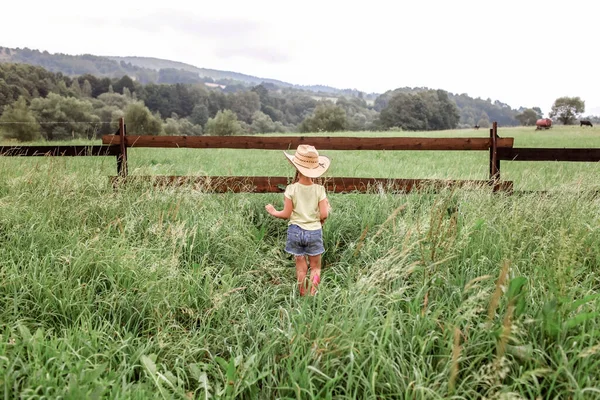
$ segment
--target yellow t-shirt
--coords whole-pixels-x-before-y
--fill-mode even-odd
[[[319,205],[319,201],[326,199],[326,192],[324,186],[316,184],[308,185],[304,185],[297,182],[287,186],[285,191],[284,196],[292,200],[293,206],[293,210],[289,220],[289,225],[295,224],[306,230],[316,230],[321,229]]]

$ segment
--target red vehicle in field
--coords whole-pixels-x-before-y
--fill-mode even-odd
[[[546,129],[550,129],[552,126],[552,120],[549,118],[544,118],[542,119],[538,119],[536,122],[536,130]]]

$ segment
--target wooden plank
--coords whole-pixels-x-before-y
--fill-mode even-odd
[[[369,137],[318,137],[290,136],[270,137],[248,136],[158,136],[143,135],[143,136],[127,136],[127,147],[194,148],[222,148],[245,149],[291,150],[302,144],[310,144],[321,150],[486,150],[491,147],[491,138],[434,138],[412,137],[387,137],[383,138]],[[116,135],[103,135],[102,140],[103,144],[120,144],[121,138]],[[514,138],[499,138],[497,147],[512,147],[514,143]]]
[[[224,193],[228,192],[241,193],[283,193],[286,186],[291,182],[291,178],[285,177],[270,177],[258,176],[252,177],[240,176],[141,176],[130,175],[126,178],[116,177],[110,177],[114,186],[120,183],[141,183],[148,182],[156,186],[192,186],[196,189],[209,192]],[[511,191],[513,187],[513,182],[496,182],[492,184],[487,180],[447,180],[425,179],[389,179],[342,177],[332,177],[323,179],[316,179],[315,182],[323,184],[330,193],[350,193],[354,192],[365,193],[376,193],[381,191],[406,193],[417,190],[439,190],[456,186],[465,188],[470,187],[492,187],[494,191]]]
[[[0,156],[115,156],[119,154],[119,146],[95,146],[76,145],[72,146],[6,146],[0,147]]]
[[[499,148],[497,154],[499,160],[518,161],[561,161],[584,162],[600,162],[600,148],[503,148]]]

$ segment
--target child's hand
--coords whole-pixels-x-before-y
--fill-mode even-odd
[[[276,211],[273,205],[271,204],[267,204],[265,207],[266,210],[269,214],[274,215],[272,214]]]

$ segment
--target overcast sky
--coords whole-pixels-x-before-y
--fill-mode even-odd
[[[57,0],[43,2],[7,1],[2,6],[2,22],[0,26],[0,46],[39,49],[54,53],[157,57],[191,64],[200,67],[232,71],[299,84],[319,84],[379,93],[399,87],[423,86],[505,102],[514,107],[541,107],[546,114],[555,99],[561,96],[580,96],[586,103],[586,114],[600,114],[600,88],[596,58],[600,36],[596,22],[599,6],[592,1],[514,0],[495,1],[469,0],[351,1],[305,0],[296,2],[261,0],[180,1],[106,0],[99,2]]]

